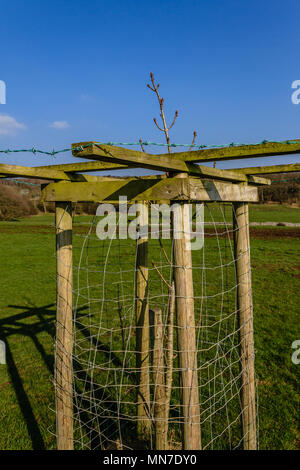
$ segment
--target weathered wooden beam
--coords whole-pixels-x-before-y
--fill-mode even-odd
[[[68,173],[58,169],[54,169],[47,167],[40,168],[36,167],[29,167],[13,165],[5,164],[0,164],[0,174],[7,178],[7,176],[14,177],[20,177],[36,179],[53,180],[73,181],[80,182],[94,182],[99,181],[99,176]]]
[[[68,181],[83,182],[101,182],[103,177],[100,177],[92,175],[79,174],[74,171],[79,171],[79,169],[70,171],[69,172],[68,165],[54,165],[56,166],[42,167],[33,167],[35,175],[41,174],[38,170],[47,170],[48,177],[38,176],[23,176],[21,177],[26,177],[51,180],[51,179],[58,180]],[[264,178],[259,177],[252,175],[247,175],[249,184],[262,185],[267,185],[271,184],[271,180]],[[93,162],[83,162],[83,166],[80,169],[80,171],[98,171],[97,168],[98,164],[102,165],[102,162],[98,162]],[[49,168],[52,173],[52,170],[65,171],[65,174],[60,174],[61,178],[49,178],[50,173],[48,172]],[[121,166],[126,169],[131,167],[123,165],[103,164],[107,167],[99,171],[107,170],[111,167],[110,169],[120,169]],[[8,176],[22,176],[21,175],[12,174],[10,170],[4,175],[0,175],[0,178],[7,178]],[[70,164],[70,166],[76,168],[80,163],[78,164]],[[28,174],[28,167],[22,172]],[[89,167],[90,163],[95,166]],[[148,176],[144,176],[145,179],[149,178]],[[57,169],[62,166],[61,170]],[[116,165],[119,168],[115,168]],[[85,167],[86,164],[87,170]],[[62,168],[65,167],[65,170]]]
[[[101,182],[93,183],[61,182],[48,184],[42,191],[42,201],[46,201],[99,202],[103,201],[118,202],[120,196],[127,196],[128,201],[141,201],[148,200],[152,201],[163,200],[222,201],[258,202],[258,189],[254,186],[250,186],[244,183],[240,184],[231,183],[213,180],[203,180],[199,178],[188,177],[180,179],[176,178],[167,178],[163,176],[157,176],[146,179],[142,178],[101,178]]]
[[[267,178],[255,176],[256,175],[248,175],[247,173],[248,183],[249,184],[253,184],[258,186],[265,185],[269,185],[271,184],[271,180]]]
[[[295,154],[300,153],[300,139],[292,139],[285,142],[267,142],[259,144],[234,146],[196,150],[185,152],[176,152],[173,156],[178,160],[195,163],[200,162],[206,162],[247,158],[266,157],[270,156]],[[142,152],[122,148],[113,146],[104,146],[100,143],[101,147],[107,147],[122,150],[123,155],[133,155],[133,151],[135,155],[149,155]],[[93,144],[93,142],[81,142],[83,143],[74,144],[73,147]],[[165,154],[158,154],[154,157],[165,157]],[[88,147],[82,150],[90,151],[90,147]]]
[[[64,171],[70,176],[72,176],[72,180],[76,181],[75,173],[79,171],[89,172],[90,171],[98,171],[121,170],[127,169],[135,167],[132,165],[126,165],[119,163],[108,163],[100,161],[94,161],[90,162],[68,163],[65,164],[34,167],[40,169],[59,170]],[[248,183],[252,184],[261,185],[271,184],[271,181],[265,178],[260,178],[255,176],[248,179]],[[92,181],[85,175],[81,175],[86,178],[86,181]]]
[[[244,174],[240,174],[226,170],[217,169],[205,166],[195,165],[192,163],[177,159],[175,156],[160,155],[160,156],[147,154],[114,146],[110,146],[89,142],[72,144],[76,149],[72,152],[75,157],[85,158],[114,163],[121,163],[134,166],[158,171],[181,172],[187,173],[191,175],[237,182],[247,182],[247,178]],[[82,145],[82,151],[77,150]]]
[[[50,179],[59,180],[71,180],[64,172],[57,170],[38,169],[24,166],[11,165],[7,164],[0,164],[0,173],[7,176],[24,177],[28,178],[45,179],[52,180]]]
[[[99,176],[93,175],[89,175],[78,173],[65,172],[66,176],[68,177],[70,181],[77,182],[97,182],[101,181],[101,177]]]
[[[286,173],[291,172],[300,172],[300,164],[296,164],[278,165],[253,167],[233,169],[232,171],[236,171],[240,173],[243,173],[247,175],[266,174]]]
[[[131,168],[130,166],[124,164],[114,163],[109,163],[97,161],[92,161],[88,162],[81,162],[65,164],[52,165],[48,166],[44,166],[34,167],[40,169],[61,170],[68,173],[72,172],[83,172],[104,171],[115,170]]]
[[[300,139],[294,139],[291,141],[296,143],[283,143],[269,142],[253,145],[232,146],[219,148],[195,150],[188,152],[181,152],[175,153],[176,159],[188,162],[202,162],[200,163],[215,161],[230,160],[246,158],[266,157],[270,156],[295,154],[300,153]]]

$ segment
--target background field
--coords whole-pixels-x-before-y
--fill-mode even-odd
[[[11,222],[0,222],[0,233],[1,274],[0,283],[0,338],[5,340],[7,347],[7,365],[0,365],[0,449],[55,449],[55,439],[49,430],[54,427],[54,396],[52,383],[53,363],[53,346],[55,311],[55,256],[54,221],[52,214]],[[265,228],[251,228],[251,247],[253,274],[256,364],[258,378],[260,422],[260,449],[300,449],[299,416],[299,389],[300,367],[291,363],[291,344],[296,339],[300,339],[299,312],[300,268],[300,229],[283,227]],[[251,206],[250,220],[260,222],[300,222],[300,210],[282,206],[259,206]],[[76,223],[89,223],[90,217],[79,216]]]

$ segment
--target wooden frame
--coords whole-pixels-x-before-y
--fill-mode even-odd
[[[164,155],[151,155],[131,150],[94,143],[90,142],[89,143],[73,144],[76,149],[82,145],[83,151],[73,150],[74,157],[86,158],[108,163],[125,163],[134,167],[138,167],[152,170],[184,173],[205,178],[212,178],[218,180],[237,182],[249,182],[255,184],[268,184],[266,180],[253,179],[253,177],[249,180],[246,175],[228,170],[222,170],[192,163],[177,158]]]
[[[42,201],[56,203],[57,279],[57,321],[56,372],[57,440],[59,449],[73,449],[72,368],[72,214],[71,207],[73,202],[119,202],[119,196],[127,196],[128,202],[141,201],[179,201],[178,208],[181,213],[186,202],[233,202],[234,245],[236,254],[237,304],[240,327],[240,348],[242,373],[241,394],[243,409],[244,449],[256,449],[253,319],[251,287],[248,202],[258,202],[258,186],[270,184],[270,180],[256,175],[293,172],[300,171],[300,164],[268,166],[222,170],[203,165],[207,162],[293,154],[300,153],[300,139],[285,143],[267,142],[257,145],[233,146],[176,153],[172,155],[154,155],[95,142],[83,142],[72,145],[74,157],[90,160],[67,164],[32,167],[0,164],[0,178],[21,177],[48,180],[42,190]],[[199,403],[196,367],[196,345],[192,333],[186,334],[187,328],[191,331],[194,323],[193,308],[193,285],[190,254],[186,251],[186,240],[175,240],[174,247],[175,266],[174,271],[177,317],[182,332],[179,336],[179,343],[182,351],[180,359],[184,372],[181,378],[184,389],[183,397],[184,417],[184,448],[193,450],[202,448],[199,418]],[[150,434],[149,405],[149,379],[147,375],[149,347],[149,321],[147,241],[141,238],[138,242],[138,253],[136,271],[136,304],[137,326],[142,327],[137,335],[137,362],[143,362],[144,368],[140,374],[139,395],[145,397],[138,401],[139,433]],[[130,169],[137,167],[167,173],[158,176],[121,178],[105,177],[80,173]],[[166,448],[166,436],[161,425],[156,425],[156,439],[158,447]],[[156,321],[156,350],[162,342],[161,321],[158,317]],[[156,359],[158,370],[162,367],[159,354]],[[159,417],[162,412],[160,400],[156,412]],[[157,382],[158,389],[162,387],[162,383]]]
[[[193,162],[194,163],[199,162],[203,163],[207,162],[242,159],[247,158],[267,157],[272,156],[297,154],[300,153],[300,139],[292,139],[285,142],[262,142],[261,144],[232,146],[217,148],[195,150],[191,152],[186,152],[176,153],[176,158],[185,161]]]
[[[97,182],[84,183],[66,182],[50,183],[42,190],[42,202],[62,201],[83,202],[118,202],[120,196],[127,196],[128,202],[150,200],[148,201],[165,200],[206,201],[211,202],[217,201],[230,202],[238,201],[245,202],[258,202],[258,191],[256,187],[245,184],[234,184],[229,182],[217,181],[212,179],[208,180],[202,180],[198,178],[189,177],[180,179],[176,178],[168,178],[159,176],[150,178],[102,178]]]

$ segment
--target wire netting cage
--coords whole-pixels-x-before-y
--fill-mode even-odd
[[[150,216],[147,233],[137,230],[136,239],[121,239],[122,227],[118,213],[115,233],[105,239],[99,239],[97,229],[100,218],[96,216],[84,225],[73,220],[73,364],[72,390],[74,409],[74,446],[80,449],[184,449],[184,435],[187,425],[191,427],[193,435],[197,434],[202,449],[237,449],[243,446],[245,435],[242,419],[245,408],[242,393],[246,371],[245,354],[241,344],[245,339],[246,326],[239,318],[237,260],[245,257],[243,276],[250,276],[250,266],[247,262],[249,253],[237,253],[234,242],[239,230],[232,204],[201,204],[201,222],[195,230],[195,209],[189,238],[196,237],[198,246],[190,250],[190,265],[181,266],[176,256],[176,239],[168,237],[161,224],[154,231]],[[193,316],[187,323],[180,319],[180,302],[190,306],[188,314]],[[176,269],[187,271],[188,277],[176,279]],[[192,284],[184,291],[180,287],[182,281]],[[251,289],[248,294],[251,309]]]

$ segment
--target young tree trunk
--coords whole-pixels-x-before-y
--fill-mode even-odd
[[[151,432],[150,407],[150,392],[149,369],[149,314],[148,291],[148,233],[147,236],[141,236],[137,241],[136,270],[136,362],[138,383],[137,404],[137,418],[138,416],[137,430],[139,439],[144,440],[149,439]],[[143,226],[148,226],[148,211],[146,205],[141,205],[140,221]]]
[[[155,426],[156,450],[167,450],[167,438],[165,422],[166,418],[165,408],[166,406],[165,381],[164,364],[164,326],[162,320],[162,316],[161,309],[157,308],[152,310],[153,318],[154,335],[153,356],[153,371],[154,393],[154,412]]]

